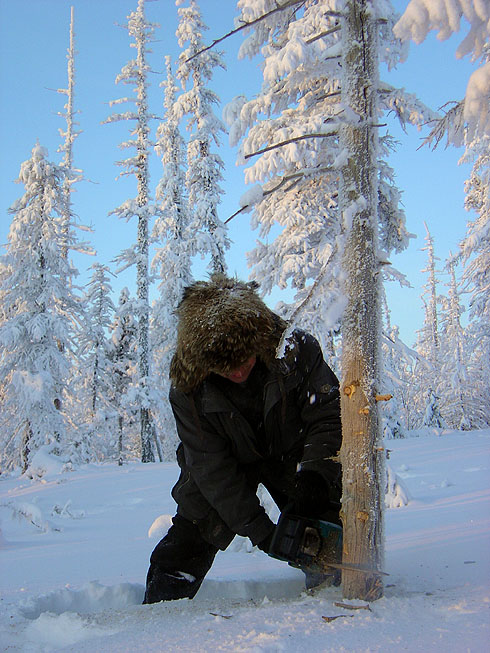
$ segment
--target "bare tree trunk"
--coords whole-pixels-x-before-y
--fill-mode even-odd
[[[375,600],[383,595],[381,576],[376,572],[381,568],[383,553],[382,501],[383,458],[380,451],[378,414],[376,398],[379,375],[380,295],[378,274],[377,165],[376,99],[378,79],[376,24],[371,0],[351,0],[347,3],[343,27],[344,50],[343,61],[342,103],[354,113],[346,117],[340,136],[348,157],[341,176],[341,197],[346,243],[344,259],[348,305],[342,322],[342,372],[341,399],[343,442],[341,453],[343,472],[342,518],[344,533],[343,563],[348,567],[362,567],[363,571],[342,570],[343,597]]]

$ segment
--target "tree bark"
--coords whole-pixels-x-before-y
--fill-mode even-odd
[[[377,164],[377,100],[378,72],[376,26],[371,0],[349,0],[343,20],[343,57],[342,104],[350,109],[341,130],[340,139],[348,157],[341,173],[340,198],[346,242],[343,264],[348,302],[342,325],[342,368],[341,401],[343,441],[340,457],[343,469],[342,517],[344,536],[343,562],[351,567],[360,566],[364,571],[342,570],[343,597],[370,600],[381,598],[383,591],[381,577],[377,572],[381,568],[383,556],[382,484],[383,466],[376,398],[379,374],[380,294],[378,273]]]
[[[148,385],[150,381],[149,304],[149,193],[148,189],[149,173],[148,110],[146,87],[146,68],[145,53],[146,39],[137,37],[137,51],[138,73],[137,87],[138,97],[138,107],[137,148],[138,158],[136,169],[138,195],[137,199],[140,210],[138,218],[137,243],[138,258],[136,267],[137,273],[138,325],[138,370],[140,397],[140,412],[141,458],[143,463],[155,462],[152,444],[153,422],[152,416],[149,406],[149,398]],[[141,12],[145,11],[142,5]]]

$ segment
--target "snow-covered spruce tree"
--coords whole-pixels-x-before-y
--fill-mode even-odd
[[[67,53],[67,87],[58,89],[58,93],[66,96],[66,103],[63,111],[57,114],[65,120],[66,128],[59,130],[63,141],[58,150],[63,156],[60,166],[64,171],[63,189],[64,203],[62,213],[60,217],[60,230],[62,235],[61,254],[67,259],[70,251],[92,255],[96,252],[86,243],[78,240],[78,231],[91,231],[88,227],[80,224],[72,206],[72,195],[75,183],[82,179],[82,171],[74,166],[74,144],[76,139],[81,132],[76,129],[77,124],[75,117],[75,55],[74,8],[71,8],[69,47]],[[73,460],[85,461],[90,452],[90,445],[85,438],[83,443],[81,439],[82,432],[79,427],[76,415],[84,415],[84,409],[80,405],[80,398],[75,387],[69,395],[73,403],[65,407],[65,412],[70,415],[73,421],[73,435],[70,456]],[[88,323],[83,313],[84,309],[83,302],[79,302],[79,316],[73,321],[75,328],[73,339],[77,341]],[[75,386],[78,381],[78,374],[73,374],[70,383]],[[74,280],[68,276],[64,283],[71,286]],[[77,366],[78,360],[73,363]]]
[[[179,130],[179,120],[174,109],[178,90],[171,68],[171,59],[166,57],[167,79],[162,85],[165,90],[164,104],[165,112],[165,119],[157,128],[156,152],[162,158],[163,174],[156,190],[156,198],[159,203],[159,215],[155,221],[152,237],[157,246],[156,252],[152,262],[152,269],[159,282],[159,294],[153,305],[151,329],[154,379],[154,390],[158,395],[156,416],[159,430],[163,437],[162,444],[164,460],[174,459],[177,441],[175,425],[168,397],[170,387],[169,374],[171,356],[175,348],[177,323],[175,310],[182,296],[183,289],[191,284],[191,256],[193,235],[190,229],[187,202],[185,191],[185,144]]]
[[[465,340],[464,331],[461,324],[461,316],[465,310],[460,300],[460,292],[456,278],[455,268],[456,262],[451,254],[446,266],[450,276],[448,297],[444,299],[441,312],[441,332],[440,341],[441,363],[441,381],[439,387],[441,398],[441,410],[449,427],[461,430],[471,430],[471,425],[467,403],[468,397],[469,381],[464,348]]]
[[[1,257],[0,297],[3,319],[0,325],[0,376],[4,381],[4,415],[7,419],[3,426],[4,457],[1,465],[8,467],[20,465],[25,472],[35,452],[42,446],[51,445],[52,452],[62,455],[66,449],[66,416],[62,409],[70,375],[72,346],[70,339],[73,316],[78,313],[78,301],[64,281],[74,274],[62,252],[67,240],[60,228],[60,219],[64,209],[64,170],[47,160],[47,151],[38,144],[33,148],[31,158],[21,165],[18,181],[26,186],[24,194],[9,210],[13,217],[8,237],[7,252]]]
[[[467,235],[462,244],[461,249],[465,265],[464,278],[473,294],[472,305],[472,317],[478,314],[480,323],[477,330],[486,338],[484,345],[488,353],[489,335],[488,280],[490,241],[490,224],[488,208],[490,116],[490,2],[455,0],[441,0],[437,3],[430,0],[410,0],[403,15],[395,27],[395,33],[402,39],[412,39],[417,43],[423,42],[430,30],[438,30],[438,39],[443,40],[460,30],[461,18],[465,17],[470,29],[456,51],[457,58],[469,55],[472,61],[478,61],[482,64],[473,72],[468,81],[465,97],[454,105],[441,120],[437,121],[426,141],[436,147],[446,134],[448,144],[467,147],[461,161],[474,161],[474,167],[466,186],[466,207],[477,212],[477,220],[468,223]],[[467,332],[473,332],[473,322]],[[483,388],[475,385],[475,392]],[[482,379],[474,379],[476,385]],[[490,394],[487,383],[486,395]],[[482,342],[478,336],[475,343]]]
[[[231,245],[226,233],[227,229],[218,216],[218,205],[220,201],[223,163],[219,155],[213,151],[213,146],[218,147],[220,135],[226,131],[224,125],[216,116],[213,109],[219,102],[219,98],[206,84],[212,80],[213,69],[217,67],[225,67],[221,55],[213,51],[208,51],[197,55],[204,47],[202,36],[203,32],[208,29],[204,23],[196,0],[190,0],[189,7],[180,7],[178,11],[180,18],[177,34],[179,46],[184,48],[179,57],[179,63],[176,75],[185,90],[178,98],[176,104],[176,112],[179,118],[186,116],[189,135],[187,150],[187,164],[186,181],[190,219],[190,230],[193,235],[194,248],[192,253],[211,256],[210,269],[214,272],[226,272],[225,252]],[[182,5],[185,0],[176,0],[176,6]]]
[[[247,101],[240,96],[225,109],[225,117],[230,126],[230,139],[233,145],[241,139],[240,161],[256,161],[245,172],[247,182],[255,185],[240,201],[247,210],[253,208],[252,227],[259,227],[261,239],[269,238],[269,243],[259,242],[249,257],[253,277],[260,282],[265,293],[269,293],[274,285],[284,289],[289,283],[296,292],[294,306],[286,307],[284,313],[316,334],[327,352],[331,338],[328,332],[338,326],[345,303],[341,265],[343,242],[343,229],[338,207],[339,176],[344,151],[339,142],[339,126],[350,115],[341,104],[341,24],[342,4],[320,0],[304,3],[286,2],[281,12],[273,1],[265,3],[242,0],[240,22],[258,21],[240,50],[240,56],[253,56],[260,53],[264,56],[262,89],[256,100]],[[378,212],[381,249],[388,251],[405,249],[408,241],[403,212],[398,208],[399,193],[393,185],[393,172],[383,160],[393,143],[387,134],[378,140]],[[412,96],[384,84],[379,84],[379,110],[394,110],[404,125],[408,122],[420,123],[434,115]],[[387,10],[386,22],[379,24],[381,50],[388,66],[394,66],[399,56],[398,45],[390,34],[393,18]],[[280,227],[280,235],[270,238],[273,226]]]
[[[473,319],[465,329],[465,347],[468,376],[468,396],[467,400],[469,417],[472,428],[488,428],[490,424],[490,358],[488,354],[490,350],[490,340],[487,327],[480,321]]]
[[[439,400],[439,391],[442,380],[441,371],[441,363],[438,303],[441,301],[436,288],[439,284],[438,273],[435,262],[439,260],[435,254],[434,241],[425,223],[427,233],[425,239],[427,245],[421,249],[427,252],[427,266],[423,270],[427,275],[427,281],[423,287],[422,299],[424,306],[424,325],[417,333],[417,342],[415,348],[420,357],[426,362],[417,364],[415,370],[418,390],[416,400],[416,404],[419,411],[420,419],[427,410],[426,399],[432,400],[432,392]]]
[[[141,457],[141,440],[137,438],[138,407],[136,394],[137,382],[137,326],[135,301],[130,298],[129,289],[125,288],[121,291],[113,322],[109,327],[110,339],[108,350],[108,357],[110,361],[108,399],[114,413],[112,423],[113,450],[120,466],[127,457]]]
[[[400,371],[405,360],[406,353],[409,349],[400,341],[398,327],[391,325],[390,311],[387,302],[386,295],[383,291],[382,298],[384,319],[382,338],[382,351],[383,371],[382,378],[383,382],[382,393],[386,395],[387,401],[381,405],[382,434],[385,439],[400,438],[405,438],[405,430],[401,421],[402,417],[399,399],[404,385],[403,375]]]
[[[79,337],[78,362],[78,394],[83,411],[78,418],[79,429],[85,433],[86,440],[89,444],[92,458],[101,459],[106,458],[108,454],[110,436],[109,429],[111,410],[111,363],[109,356],[108,330],[112,322],[115,309],[111,297],[113,291],[110,282],[110,271],[108,267],[96,262],[91,268],[93,272],[85,294],[84,301],[86,313],[85,327]]]
[[[425,222],[426,234],[425,240],[427,244],[422,250],[427,252],[427,267],[421,271],[428,274],[428,278],[424,288],[423,296],[429,298],[425,301],[426,313],[427,337],[426,350],[424,354],[431,364],[437,377],[437,382],[440,375],[440,358],[439,351],[440,347],[439,328],[439,322],[437,306],[438,302],[437,285],[439,281],[436,274],[436,262],[438,259],[435,254],[433,238],[430,233],[427,225]]]
[[[414,383],[415,371],[418,365],[426,364],[416,351],[408,347],[399,337],[399,330],[397,326],[393,326],[384,334],[383,341],[383,376],[385,383],[391,383],[393,398],[386,406],[385,410],[390,412],[395,419],[395,426],[391,433],[392,437],[404,437],[406,430],[412,430],[419,424],[420,420],[415,401],[416,395],[416,388]],[[401,430],[397,423],[401,419]],[[385,431],[385,437],[390,437],[389,433]]]
[[[375,598],[383,593],[380,578],[375,572],[382,564],[382,503],[384,484],[377,406],[379,379],[379,286],[382,266],[386,267],[386,253],[403,249],[408,241],[403,215],[398,206],[399,194],[392,184],[390,168],[381,161],[391,143],[389,137],[378,137],[380,112],[394,110],[402,122],[420,123],[434,115],[413,97],[378,81],[378,60],[382,59],[391,67],[400,58],[399,45],[392,37],[393,14],[390,2],[309,0],[301,2],[238,0],[241,15],[236,25],[250,24],[248,37],[241,49],[241,55],[263,54],[263,88],[255,100],[236,99],[226,112],[232,143],[241,140],[240,159],[259,157],[246,172],[246,182],[260,184],[241,200],[245,208],[254,208],[253,223],[265,237],[274,223],[282,226],[281,234],[273,243],[259,245],[251,260],[254,267],[252,274],[268,292],[273,284],[283,287],[289,283],[297,288],[296,303],[304,303],[301,311],[292,314],[308,327],[307,310],[317,336],[339,324],[344,309],[342,336],[342,375],[344,447],[341,453],[345,483],[343,507],[346,563],[372,568],[372,575],[349,571],[343,573],[344,595]]]
[[[149,111],[147,96],[147,77],[150,69],[147,63],[148,45],[151,41],[156,25],[148,22],[145,17],[145,0],[138,0],[137,10],[129,15],[127,28],[130,35],[134,40],[130,45],[136,49],[136,57],[123,67],[115,81],[134,87],[136,98],[124,97],[110,104],[134,103],[136,109],[120,114],[113,114],[105,121],[109,123],[123,120],[136,121],[136,125],[131,133],[134,137],[120,146],[125,148],[134,147],[136,151],[135,155],[117,163],[125,168],[125,174],[135,174],[137,181],[137,198],[128,200],[112,212],[127,221],[136,216],[138,221],[136,245],[122,252],[118,259],[120,266],[119,271],[136,264],[137,286],[138,361],[139,404],[141,439],[141,462],[153,462],[155,458],[152,443],[157,438],[151,414],[150,388],[149,313],[149,223],[156,211],[155,207],[151,202],[149,191],[149,168],[148,161],[150,153],[149,122],[154,117]]]
[[[482,428],[490,424],[490,377],[488,352],[490,348],[490,171],[490,136],[484,135],[475,139],[466,150],[465,158],[474,160],[472,172],[466,183],[465,208],[469,211],[476,213],[476,218],[468,223],[467,234],[461,245],[461,258],[464,266],[463,281],[465,290],[471,293],[470,310],[471,324],[466,328],[467,344],[467,351],[471,353],[468,359],[469,385],[475,402],[471,410],[471,422]]]
[[[422,421],[422,426],[425,427],[446,428],[446,425],[440,411],[440,400],[432,388],[428,388],[426,392],[425,409]]]
[[[465,187],[466,194],[465,201],[465,209],[476,214],[476,218],[468,223],[467,234],[461,245],[461,252],[465,267],[463,277],[467,288],[471,293],[471,316],[487,324],[486,328],[490,330],[490,295],[488,291],[490,284],[490,135],[483,135],[471,143],[466,152],[465,159],[474,159],[474,164],[470,177],[467,181]]]

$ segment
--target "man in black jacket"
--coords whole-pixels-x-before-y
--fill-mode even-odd
[[[320,518],[340,524],[341,469],[337,459],[341,443],[340,403],[337,379],[324,360],[318,342],[309,334],[296,329],[287,340],[283,355],[278,357],[278,349],[287,324],[267,307],[257,294],[257,283],[245,283],[214,274],[209,282],[198,282],[187,288],[177,311],[179,319],[176,350],[169,370],[172,383],[170,398],[180,441],[176,456],[182,473],[171,493],[178,506],[172,527],[152,552],[144,603],[194,597],[219,550],[225,550],[236,534],[246,537],[267,553],[275,527],[259,502],[257,490],[259,482],[265,486],[280,510],[306,517]],[[307,588],[324,579],[306,575]]]

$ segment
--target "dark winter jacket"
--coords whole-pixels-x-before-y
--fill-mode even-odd
[[[172,364],[173,384],[170,395],[181,445],[178,452],[181,475],[172,493],[182,516],[208,529],[204,534],[207,540],[224,549],[234,534],[247,536],[256,544],[269,535],[273,526],[257,498],[256,485],[260,478],[260,469],[277,469],[278,489],[286,494],[298,465],[302,468],[320,472],[331,485],[340,478],[340,465],[332,460],[340,450],[341,436],[338,381],[324,360],[318,343],[311,335],[296,330],[290,339],[284,358],[275,359],[275,351],[284,327],[282,320],[268,309],[255,294],[255,286],[226,280],[232,288],[226,288],[214,278],[206,287],[216,284],[215,293],[207,293],[201,305],[194,296],[192,310],[187,317],[191,325],[191,313],[200,326],[184,333],[183,309],[188,310],[186,295],[179,309],[179,345]],[[253,354],[257,355],[257,387],[252,389],[261,405],[238,409],[232,393],[227,392],[226,385],[231,383],[209,370],[209,358],[220,361],[220,369],[232,369]],[[213,355],[201,344],[203,357],[195,346],[195,332],[200,330],[213,314],[214,340],[221,347],[221,334],[228,335],[241,329],[243,338],[232,351],[238,355],[221,350]],[[228,309],[235,311],[237,296],[240,304],[240,324],[236,326]],[[247,341],[247,317],[254,321],[258,315],[258,324],[249,327],[255,342]],[[178,375],[180,369],[193,370],[195,374]],[[214,319],[218,297],[220,320]],[[197,385],[192,383],[191,378],[198,378]],[[263,420],[257,419],[263,410]],[[261,306],[257,312],[257,299]]]

